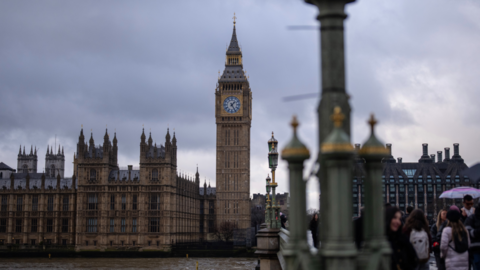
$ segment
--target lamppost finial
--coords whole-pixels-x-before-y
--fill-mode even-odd
[[[370,124],[371,130],[372,135],[374,131],[374,127],[378,122],[375,118],[373,113],[372,113],[368,122],[369,126]]]
[[[341,112],[341,108],[338,106],[337,105],[334,109],[334,112],[331,118],[334,123],[335,127],[341,127],[344,119],[345,119],[345,115]]]

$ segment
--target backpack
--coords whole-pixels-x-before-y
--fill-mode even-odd
[[[420,232],[414,229],[412,229],[412,231],[410,235],[410,242],[414,248],[421,264],[428,262],[429,258],[430,258],[429,247],[429,240],[428,235],[423,228]]]
[[[452,234],[453,240],[455,244],[455,248],[449,245],[449,247],[453,250],[458,253],[463,253],[467,251],[469,246],[468,245],[468,237],[465,231],[464,230],[461,234],[462,238],[462,241],[461,241],[456,237],[453,235],[453,231]]]

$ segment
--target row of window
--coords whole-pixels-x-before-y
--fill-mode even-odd
[[[402,183],[420,183],[418,184],[427,183],[443,183],[442,179],[437,177],[434,181],[432,178],[427,178],[424,182],[424,179],[420,177],[415,181],[412,177],[409,177],[406,181],[402,176],[401,178],[400,176],[398,180],[392,177],[387,180],[384,178],[382,178],[382,183],[397,183],[395,182]],[[451,178],[446,178],[444,182],[447,183],[459,183],[461,182],[460,178],[456,177],[452,180]],[[468,178],[464,178],[463,182],[468,183],[470,182]],[[354,183],[358,183],[362,182],[355,178],[353,181]]]
[[[98,194],[88,194],[87,205],[87,210],[98,210]],[[151,194],[149,200],[149,210],[160,210],[160,194]],[[118,210],[127,210],[126,194],[122,194],[121,196],[120,209]],[[138,210],[138,195],[134,194],[132,197],[132,201],[131,210]],[[113,193],[110,197],[110,210],[116,210],[116,197]]]
[[[16,233],[27,232],[38,232],[40,228],[40,224],[38,219],[33,217],[30,221],[30,230],[24,231],[23,221],[25,220],[21,219],[15,219],[15,226],[14,230]],[[67,218],[62,218],[61,223],[61,232],[66,233],[68,232],[69,223],[69,219]],[[54,223],[54,219],[46,219],[45,230],[43,231],[48,232],[53,232]],[[6,233],[7,231],[7,221],[9,221],[5,218],[1,218],[0,221],[0,233]]]
[[[120,241],[120,245],[123,246],[126,244],[124,240]],[[88,247],[90,243],[87,239],[85,242],[86,247],[87,245]],[[93,242],[93,246],[95,246],[97,245],[97,241],[95,240],[91,242]],[[152,241],[147,241],[148,246],[150,246],[152,245]],[[158,247],[160,245],[160,241],[156,241],[156,246]],[[136,246],[136,241],[132,241],[132,246]],[[114,245],[114,241],[110,241],[110,246],[112,246]]]
[[[21,243],[22,245],[22,240],[20,239],[13,239],[14,244],[20,245]],[[47,245],[51,245],[53,241],[51,240],[53,239],[45,239],[45,244]],[[31,245],[35,245],[37,244],[36,239],[30,239],[30,243]],[[61,239],[62,245],[67,245],[68,241],[68,239]],[[5,239],[0,239],[0,245],[4,245],[6,243]]]
[[[31,199],[31,207],[32,205],[31,211],[39,211],[39,196],[37,195],[33,195]],[[17,195],[16,206],[16,211],[23,211],[24,209],[24,199],[23,195]],[[1,198],[1,211],[6,212],[4,211],[8,211],[8,195],[2,195]],[[47,211],[54,211],[54,195],[48,195],[47,200]],[[69,195],[65,195],[62,199],[62,205],[61,207],[62,211],[69,211]]]
[[[120,231],[115,230],[115,219],[111,217],[109,224],[109,233],[119,232],[123,233],[127,232],[127,226],[126,219],[122,218],[120,221]],[[160,218],[148,218],[148,232],[160,232]],[[88,218],[87,221],[86,232],[91,233],[98,233],[98,227],[97,218]],[[128,232],[136,233],[138,232],[137,225],[137,218],[132,218]]]

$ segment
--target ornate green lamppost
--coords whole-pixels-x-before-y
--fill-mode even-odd
[[[278,153],[277,149],[278,141],[274,138],[274,134],[272,131],[272,137],[268,142],[269,154],[268,152],[269,167],[272,173],[272,182],[270,185],[272,189],[271,215],[270,225],[269,228],[274,228],[279,229],[281,226],[279,214],[279,205],[277,205],[275,199],[277,183],[275,181],[275,171],[278,165]]]
[[[266,190],[267,194],[265,212],[265,222],[267,225],[267,227],[269,227],[271,214],[270,212],[271,208],[270,203],[271,201],[269,195],[271,187],[270,188],[270,183],[271,179],[269,175],[268,175],[266,179]]]
[[[390,266],[390,257],[391,251],[390,246],[385,237],[385,226],[383,222],[378,222],[384,220],[384,215],[382,193],[382,175],[383,167],[381,160],[389,155],[389,150],[385,148],[384,144],[377,139],[374,133],[374,127],[377,122],[372,114],[368,122],[371,128],[371,134],[369,138],[363,145],[359,152],[359,157],[365,159],[365,211],[363,220],[364,224],[364,246],[358,260],[361,269],[388,269]]]

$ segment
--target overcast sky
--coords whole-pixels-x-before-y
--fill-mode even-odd
[[[88,135],[92,128],[96,145],[102,143],[106,125],[111,135],[116,128],[119,147],[119,166],[138,165],[140,136],[143,124],[147,132],[151,129],[154,141],[163,145],[167,127],[174,128],[177,136],[179,169],[193,174],[198,163],[201,178],[215,182],[215,138],[214,93],[218,72],[224,68],[225,49],[231,38],[233,12],[237,18],[237,37],[242,47],[244,67],[248,74],[253,95],[253,117],[251,135],[251,193],[264,193],[264,180],[269,172],[267,162],[267,142],[273,130],[282,149],[291,137],[290,119],[295,113],[300,121],[300,139],[317,155],[316,98],[287,102],[282,101],[282,97],[319,91],[319,36],[316,30],[287,30],[292,25],[319,25],[315,18],[318,9],[299,0],[185,1],[65,1],[37,1],[5,0],[0,3],[0,160],[15,169],[19,145],[36,145],[39,149],[39,171],[43,170],[47,145],[60,144],[65,147],[67,177],[73,173],[72,163],[81,124]],[[352,97],[352,143],[363,143],[368,137],[367,117],[373,111],[379,120],[378,138],[393,145],[393,155],[414,163],[421,155],[421,143],[429,143],[430,154],[460,142],[460,152],[468,166],[480,162],[480,108],[478,104],[480,97],[480,2],[472,0],[361,0],[347,6],[346,34],[347,90]],[[277,176],[280,192],[288,191],[286,164],[281,162]],[[309,207],[317,207],[318,186],[313,178],[309,183]]]

